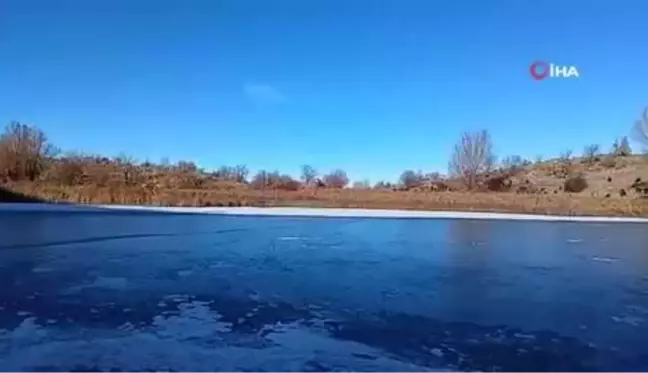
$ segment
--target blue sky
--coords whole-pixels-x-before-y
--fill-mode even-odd
[[[352,179],[395,180],[405,168],[445,172],[452,146],[463,131],[489,129],[498,155],[553,156],[568,148],[578,152],[588,143],[600,143],[607,149],[616,137],[628,133],[648,101],[648,30],[645,19],[648,7],[646,0],[557,0],[553,1],[491,0],[119,0],[3,0],[0,9],[0,123],[17,120],[39,126],[60,148],[113,155],[123,152],[142,160],[193,160],[206,169],[225,164],[247,164],[252,171],[275,168],[298,176],[300,164],[309,163],[321,171],[343,167]],[[528,65],[538,59],[579,68],[580,79],[531,80]]]

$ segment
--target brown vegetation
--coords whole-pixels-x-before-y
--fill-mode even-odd
[[[563,189],[567,192],[572,193],[579,193],[583,191],[587,188],[588,184],[586,179],[583,174],[577,174],[570,177],[565,181]]]
[[[108,204],[143,204],[169,206],[299,206],[415,209],[601,215],[648,215],[648,184],[640,178],[648,176],[648,163],[643,155],[632,155],[626,138],[616,142],[609,155],[601,154],[599,146],[588,146],[579,160],[568,151],[556,160],[530,162],[518,156],[505,157],[498,166],[495,162],[490,135],[486,131],[464,134],[454,149],[449,167],[451,176],[407,170],[401,174],[398,185],[382,181],[371,187],[368,180],[354,183],[349,189],[349,179],[344,170],[338,169],[321,176],[313,167],[304,164],[299,180],[278,171],[260,171],[251,176],[244,165],[222,167],[214,171],[206,171],[191,162],[137,162],[129,156],[107,157],[77,153],[60,154],[39,128],[14,122],[10,124],[0,136],[0,179],[5,187],[0,189],[0,201],[17,202],[34,202],[42,200]]]

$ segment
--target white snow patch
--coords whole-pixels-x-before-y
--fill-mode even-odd
[[[292,236],[285,236],[283,237],[279,237],[276,239],[283,241],[294,241],[302,239],[300,238],[302,237]]]
[[[23,320],[19,326],[12,330],[0,330],[0,341],[8,340],[13,346],[19,346],[36,343],[48,335],[47,334],[46,330],[37,324],[35,317],[30,317]]]
[[[610,222],[629,222],[648,223],[648,218],[616,217],[565,216],[476,212],[436,211],[391,210],[381,209],[312,208],[280,207],[169,207],[143,206],[131,205],[93,205],[59,204],[0,203],[0,211],[31,212],[47,211],[52,212],[103,212],[108,213],[112,211],[150,211],[154,212],[241,215],[280,216],[298,216],[309,217],[313,216],[328,217],[359,217],[382,218],[424,218],[465,219],[518,220],[553,221]]]
[[[183,294],[172,294],[164,297],[164,299],[169,301],[176,302],[185,302],[189,300],[189,295]]]
[[[220,315],[213,312],[201,302],[181,303],[178,308],[181,314],[175,316],[171,316],[166,318],[160,315],[154,317],[153,324],[155,333],[161,337],[179,340],[210,337],[217,333],[224,333],[230,331],[232,325],[220,321]]]
[[[603,257],[593,257],[592,260],[598,262],[611,263],[619,260],[615,258]]]
[[[614,322],[627,324],[633,326],[638,326],[646,321],[645,320],[645,319],[640,317],[634,316],[630,316],[626,315],[621,317],[613,316],[612,319]]]

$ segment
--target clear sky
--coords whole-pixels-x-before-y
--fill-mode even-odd
[[[115,155],[122,152],[143,160],[192,160],[202,167],[210,168],[225,164],[247,164],[253,172],[261,168],[299,175],[299,166],[307,162],[323,172],[338,167],[345,169],[352,179],[393,180],[406,168],[445,172],[451,148],[463,130],[489,129],[498,155],[553,156],[569,148],[578,153],[586,143],[600,143],[607,149],[616,137],[628,133],[648,101],[648,1],[640,0],[249,0],[1,0],[0,5],[0,123],[17,120],[42,127],[54,143],[65,149]],[[577,67],[581,78],[532,81],[527,68],[536,59]]]

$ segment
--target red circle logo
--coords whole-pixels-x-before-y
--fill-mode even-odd
[[[529,70],[532,77],[536,80],[542,80],[548,77],[550,72],[550,65],[546,62],[541,61],[537,61],[532,64],[531,65]]]

